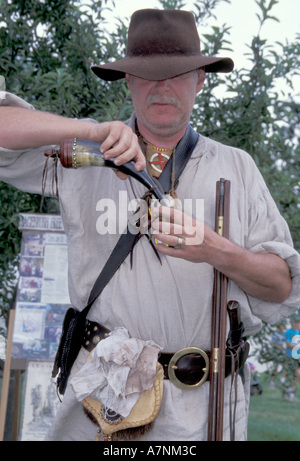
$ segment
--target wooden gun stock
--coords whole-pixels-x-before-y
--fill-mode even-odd
[[[223,437],[223,419],[224,397],[225,363],[226,339],[227,293],[228,280],[226,276],[215,269],[214,272],[214,282],[212,306],[211,346],[210,386],[209,401],[208,428],[208,441],[222,441]],[[216,208],[215,231],[224,237],[229,239],[229,217],[230,195],[230,182],[221,178],[216,185]]]

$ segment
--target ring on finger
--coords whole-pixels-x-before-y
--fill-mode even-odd
[[[178,249],[182,247],[183,245],[183,238],[179,237],[178,236],[178,241],[177,245],[172,248]]]

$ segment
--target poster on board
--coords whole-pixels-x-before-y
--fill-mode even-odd
[[[61,217],[56,215],[21,214],[19,227],[22,232],[22,245],[19,269],[19,278],[16,303],[15,319],[12,344],[12,358],[30,360],[46,360],[53,361],[55,356],[61,334],[64,315],[70,304],[67,275],[68,271],[68,255],[67,238],[63,231]]]
[[[20,421],[19,440],[26,441],[39,441],[44,440],[46,433],[52,424],[60,404],[52,374],[53,363],[61,336],[63,321],[66,311],[70,306],[67,275],[68,271],[68,246],[60,215],[28,214],[24,213],[20,215],[19,229],[22,233],[22,242],[20,260],[18,271],[18,280],[11,348],[11,369],[25,371],[24,381],[25,387]]]
[[[28,361],[27,363],[25,388],[23,408],[20,435],[20,441],[43,441],[54,420],[60,405],[59,399],[57,398],[55,384],[51,377],[52,364],[48,361]]]

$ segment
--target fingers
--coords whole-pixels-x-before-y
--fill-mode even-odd
[[[106,136],[101,145],[101,150],[104,155],[105,159],[113,159],[116,166],[122,165],[132,160],[135,162],[135,168],[138,172],[145,168],[146,164],[145,157],[140,148],[137,137],[130,127],[121,122],[107,122],[104,123],[106,130]]]
[[[155,234],[156,244],[160,250],[167,250],[164,252],[168,253],[170,249],[171,251],[175,250],[179,250],[183,251],[185,246],[186,241],[187,240],[182,237],[180,237],[176,235],[172,235],[160,233],[159,234]]]
[[[191,238],[195,236],[196,232],[196,228],[197,224],[195,220],[188,215],[183,213],[182,211],[173,207],[160,207],[154,209],[152,213],[153,215],[153,220],[152,227],[155,232],[159,232],[165,234],[170,234],[172,235]]]
[[[173,224],[169,222],[154,221],[152,227],[154,231],[154,235],[156,231],[160,233],[166,234],[177,235],[181,236],[185,233],[183,226],[181,225]]]
[[[153,209],[152,213],[153,217],[152,224],[153,234],[156,239],[161,242],[157,246],[158,250],[163,253],[172,256],[182,257],[190,259],[195,256],[189,253],[194,252],[195,247],[199,247],[203,243],[204,231],[204,224],[194,219],[180,210],[167,207],[161,207]]]

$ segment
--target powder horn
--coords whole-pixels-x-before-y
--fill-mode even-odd
[[[159,200],[163,200],[164,196],[164,192],[161,190],[161,186],[144,170],[139,172],[135,170],[133,160],[120,166],[115,165],[113,159],[106,160],[100,150],[101,144],[97,142],[88,140],[75,139],[65,139],[61,144],[59,150],[49,150],[45,152],[45,156],[58,156],[63,167],[75,169],[88,166],[109,167],[120,171],[136,179],[146,187],[153,192],[154,196]]]

